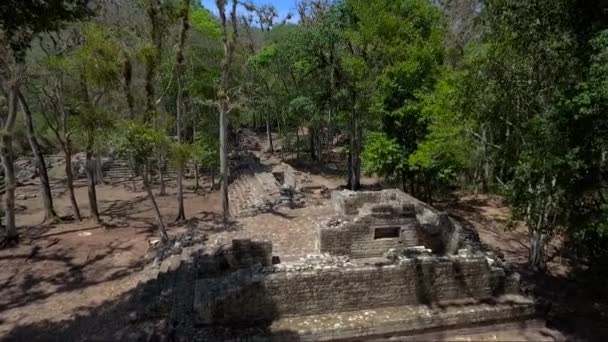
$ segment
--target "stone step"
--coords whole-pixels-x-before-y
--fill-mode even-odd
[[[526,322],[534,323],[535,309],[533,301],[524,297],[516,295],[499,297],[496,302],[491,304],[470,304],[448,303],[431,307],[425,305],[393,307],[308,316],[285,318],[274,321],[270,328],[270,340],[282,340],[286,337],[300,341],[365,340],[379,340],[386,341],[388,337],[395,337],[399,341],[433,341],[438,340],[438,335],[427,334],[431,332],[441,332],[441,337],[454,336],[446,331],[465,328],[470,329],[485,328],[492,332],[492,325],[516,322],[519,327]],[[285,332],[289,332],[290,336],[284,336]]]

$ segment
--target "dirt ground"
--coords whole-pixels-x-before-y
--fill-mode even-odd
[[[96,307],[115,300],[136,287],[142,279],[142,268],[151,261],[148,242],[157,236],[151,205],[140,187],[134,192],[130,181],[99,185],[97,195],[104,225],[89,222],[68,222],[52,225],[42,225],[41,200],[36,182],[18,188],[18,223],[22,241],[18,247],[0,251],[0,339],[21,327],[42,323],[67,322],[88,313]],[[485,244],[504,253],[506,259],[517,265],[524,276],[528,292],[548,302],[556,302],[546,309],[547,315],[557,324],[563,325],[568,335],[583,339],[592,339],[605,333],[602,321],[606,322],[605,300],[590,298],[577,288],[581,283],[572,283],[568,275],[572,270],[561,256],[552,259],[549,273],[541,278],[525,270],[525,261],[528,252],[526,231],[521,225],[510,231],[505,231],[509,210],[498,197],[455,194],[454,200],[437,205],[477,231]],[[306,198],[312,205],[299,209],[278,211],[240,219],[228,230],[217,228],[221,206],[217,191],[210,191],[209,180],[205,179],[198,193],[193,193],[193,180],[186,180],[185,207],[187,216],[197,218],[199,233],[209,241],[228,241],[233,238],[265,238],[273,241],[275,253],[287,259],[305,255],[314,252],[314,224],[332,213],[325,196]],[[168,195],[157,198],[164,220],[172,222],[177,211],[175,184],[170,181],[168,185]],[[59,180],[53,183],[55,207],[62,216],[71,214],[66,189]],[[334,189],[342,185],[342,178],[336,175],[318,173],[308,170],[314,183]],[[84,181],[77,181],[77,197],[83,216],[88,216],[87,191]],[[508,339],[530,340],[530,336],[539,336],[526,330],[495,335]],[[169,225],[169,234],[174,236],[186,230],[183,225]],[[574,310],[584,311],[580,319],[564,319]],[[568,294],[578,305],[570,306],[563,295]],[[366,184],[372,188],[375,179],[365,179]],[[274,159],[266,157],[266,163],[276,163]],[[497,338],[476,336],[484,340]]]

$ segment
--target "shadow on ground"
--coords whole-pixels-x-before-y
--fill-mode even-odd
[[[92,256],[84,261],[76,261],[70,251],[59,248],[51,251],[46,251],[40,245],[36,245],[26,253],[0,257],[0,261],[11,262],[23,261],[29,263],[46,263],[61,264],[61,268],[57,267],[60,272],[46,272],[42,270],[35,272],[29,272],[23,279],[15,280],[16,273],[4,281],[0,286],[4,295],[0,303],[0,312],[44,300],[57,294],[67,293],[99,284],[116,280],[123,278],[142,269],[145,261],[141,260],[120,266],[108,264],[108,260],[117,254],[129,251],[130,247],[122,247],[112,244],[95,252]],[[45,284],[54,288],[50,291],[38,285]],[[96,275],[87,274],[94,271]]]
[[[494,215],[490,218],[484,209],[504,207],[504,203],[494,203],[497,198],[472,198],[464,200],[456,198],[435,206],[448,212],[462,224],[465,231],[476,231],[490,239],[500,242],[499,246],[484,245],[484,247],[512,257],[516,271],[522,275],[522,289],[537,300],[542,317],[546,319],[549,326],[562,332],[568,336],[569,340],[600,341],[608,340],[608,268],[594,269],[586,267],[580,262],[574,262],[562,254],[561,250],[551,244],[548,249],[549,270],[545,273],[532,272],[526,262],[529,251],[528,238],[526,232],[505,231],[506,216]],[[552,272],[552,266],[571,270],[568,272]]]
[[[82,307],[76,317],[58,322],[44,321],[35,324],[17,325],[3,339],[10,341],[173,341],[222,341],[233,338],[244,339],[254,336],[263,336],[263,340],[298,341],[298,335],[291,331],[270,331],[270,322],[257,322],[255,327],[215,326],[197,325],[196,314],[193,309],[194,291],[195,280],[202,276],[198,265],[205,263],[205,259],[212,257],[200,252],[193,257],[182,260],[178,267],[169,266],[163,273],[163,264],[154,267],[150,266],[143,271],[150,274],[149,279],[140,283],[134,288],[112,301],[107,301],[99,305]]]
[[[608,278],[605,270],[581,269],[575,269],[565,276],[559,276],[548,273],[535,273],[530,271],[527,265],[518,265],[518,271],[522,276],[524,289],[537,300],[549,327],[558,329],[568,336],[570,340],[597,341],[608,341],[608,289]]]

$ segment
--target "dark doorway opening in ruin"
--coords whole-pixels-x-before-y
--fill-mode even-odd
[[[397,226],[394,226],[390,227],[378,227],[374,229],[374,239],[396,238],[400,238],[401,227]]]

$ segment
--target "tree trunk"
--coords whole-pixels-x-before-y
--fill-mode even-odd
[[[532,269],[536,271],[544,271],[546,267],[545,248],[546,238],[545,234],[535,230],[531,232],[530,243],[530,247],[529,264]]]
[[[65,158],[65,168],[66,176],[67,180],[66,185],[68,189],[71,204],[75,220],[81,221],[81,217],[78,205],[75,196],[73,180],[73,173],[71,161],[71,147],[67,146],[64,148]]]
[[[39,176],[44,208],[44,222],[52,221],[57,219],[57,215],[54,209],[52,195],[45,160],[39,143],[35,135],[31,112],[22,93],[18,94],[24,118],[24,122],[26,130],[26,134],[33,154],[36,160]]]
[[[211,186],[210,190],[212,191],[214,190],[215,178],[215,171],[212,171],[211,174]]]
[[[95,181],[97,185],[101,184],[105,184],[103,172],[102,167],[101,159],[97,158],[94,160],[95,170]]]
[[[12,139],[11,134],[3,134],[2,138],[1,157],[4,169],[5,179],[5,238],[4,236],[5,242],[10,244],[18,241],[18,237],[15,218],[15,193],[16,183],[14,171]]]
[[[127,54],[124,52],[123,75],[124,81],[123,90],[125,94],[126,99],[129,110],[129,118],[134,121],[135,118],[135,105],[134,98],[131,91],[132,75],[133,70],[132,65]]]
[[[311,125],[308,130],[309,134],[310,152],[311,161],[316,161],[315,140],[316,131]]]
[[[353,180],[354,180],[354,190],[359,190],[361,187],[361,156],[363,137],[363,131],[360,118],[357,116],[356,128],[357,126],[357,137],[355,140],[355,144],[356,152],[353,159],[355,163],[354,174]],[[360,115],[360,113],[357,114]]]
[[[175,221],[178,222],[186,220],[184,207],[183,190],[183,186],[182,182],[183,176],[183,165],[180,165],[179,168],[177,177],[178,195],[178,213],[177,217]]]
[[[273,142],[272,137],[270,121],[270,114],[268,113],[266,113],[266,128],[267,138],[269,146],[269,152],[272,153],[274,152]]]
[[[4,128],[5,132],[1,135],[0,155],[5,173],[5,207],[5,229],[4,244],[10,245],[18,242],[18,237],[15,216],[15,193],[16,183],[14,171],[13,151],[12,136],[17,115],[18,101],[18,91],[19,85],[18,80],[13,80],[7,85],[8,91],[8,114],[4,123]]]
[[[176,80],[178,89],[176,103],[176,134],[178,143],[181,143],[182,123],[182,98],[183,92],[181,78],[183,71],[183,59],[184,61],[183,51],[189,27],[189,20],[190,0],[183,0],[181,11],[181,29],[180,31],[178,49],[176,55]]]
[[[490,168],[487,143],[486,128],[482,125],[482,141],[483,151],[482,153],[483,157],[482,161],[483,165],[482,180],[482,189],[484,193],[488,193],[489,191],[490,172]]]
[[[281,161],[284,161],[284,157],[285,145],[285,136],[283,135],[282,134],[280,122],[278,122],[278,135],[281,139],[282,137],[282,142],[280,150],[280,155]]]
[[[356,94],[353,90],[352,95],[352,109],[351,116],[350,139],[350,167],[349,171],[351,175],[349,176],[350,182],[350,189],[354,191],[358,190],[360,187],[360,156],[359,141],[362,137],[362,133],[359,127],[358,116],[356,108]]]
[[[156,68],[158,67],[160,55],[162,51],[162,26],[160,20],[161,4],[161,0],[154,0],[149,3],[149,7],[147,9],[147,15],[151,22],[150,31],[150,43],[154,46],[156,55],[149,59],[145,64],[145,80],[146,102],[146,110],[144,118],[144,123],[149,123],[156,114],[155,85]]]
[[[163,168],[164,160],[159,154],[158,166],[159,178],[160,187],[160,191],[159,195],[162,196],[166,196],[166,190],[164,178],[164,172]]]
[[[198,164],[196,163],[194,163],[195,179],[195,190],[194,188],[195,194],[198,191],[200,186],[199,181],[199,173]]]
[[[95,174],[95,168],[94,163],[92,159],[91,152],[90,148],[85,152],[86,164],[86,168],[85,166],[87,176],[88,194],[90,209],[90,215],[97,223],[101,223],[97,203],[96,191]],[[93,145],[90,143],[89,147]]]
[[[129,161],[130,166],[131,170],[131,179],[133,192],[137,192],[136,178],[138,177],[139,173],[139,167],[136,162],[135,159],[131,158]]]
[[[220,170],[221,194],[222,200],[223,218],[225,222],[229,220],[229,205],[228,182],[228,173],[229,171],[228,166],[227,143],[227,126],[225,108],[222,108],[220,115]]]
[[[299,159],[300,157],[300,140],[299,129],[300,131],[299,125],[296,130],[296,158]]]
[[[352,167],[352,161],[353,163],[352,156],[352,150],[349,148],[347,160],[347,183],[346,187],[349,189],[353,188],[352,187],[353,181],[353,175],[351,171]],[[350,142],[349,140],[349,144],[350,146]]]
[[[183,0],[182,7],[182,12],[181,27],[177,54],[176,59],[176,77],[178,92],[177,91],[176,108],[176,128],[177,142],[182,143],[182,98],[183,92],[181,80],[183,65],[183,50],[185,43],[186,36],[189,26],[189,18],[190,0]],[[180,162],[177,179],[178,193],[178,214],[175,222],[186,220],[184,209],[183,196],[183,176],[184,166],[180,160]],[[198,176],[196,176],[197,180],[197,188],[198,186]]]
[[[164,242],[168,240],[168,235],[160,212],[156,201],[150,186],[147,175],[148,173],[148,167],[144,165],[145,171],[143,177],[143,183],[144,187],[153,206],[154,211],[158,226],[159,230],[160,239]]]
[[[229,105],[228,89],[230,80],[230,70],[234,49],[236,45],[238,34],[238,24],[236,11],[238,2],[233,0],[231,8],[230,19],[232,26],[232,33],[229,38],[226,14],[226,1],[216,1],[217,5],[222,27],[222,40],[224,52],[224,57],[222,61],[222,69],[221,86],[218,92],[218,97],[220,104],[220,155],[221,189],[223,215],[224,223],[228,223],[229,215],[228,174],[229,170],[227,148],[227,120]]]

